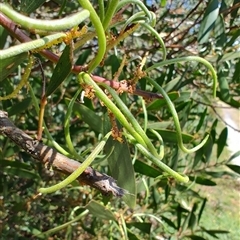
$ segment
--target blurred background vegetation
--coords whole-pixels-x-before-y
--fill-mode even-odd
[[[98,191],[87,186],[80,186],[77,182],[59,191],[34,199],[39,187],[52,185],[62,180],[65,176],[56,172],[52,173],[5,137],[0,135],[0,239],[192,239],[239,239],[240,233],[239,198],[240,150],[239,143],[235,149],[228,146],[229,132],[233,130],[236,134],[234,142],[239,142],[239,138],[240,76],[240,0],[215,1],[162,1],[143,1],[149,10],[155,13],[157,22],[155,28],[162,38],[167,49],[167,60],[192,55],[203,57],[213,65],[217,72],[219,83],[217,91],[217,100],[212,98],[211,76],[204,66],[195,62],[180,63],[159,67],[148,74],[171,95],[177,96],[173,100],[181,125],[184,143],[189,146],[195,146],[209,132],[210,136],[204,147],[192,154],[185,154],[178,148],[176,133],[171,114],[164,100],[143,101],[141,97],[125,93],[120,96],[138,121],[143,126],[147,117],[147,129],[155,129],[163,138],[165,155],[162,161],[176,171],[185,173],[190,179],[189,184],[182,184],[167,176],[152,164],[133,145],[126,142],[122,144],[109,139],[105,150],[110,149],[114,146],[114,154],[107,157],[103,153],[93,163],[92,167],[115,178],[120,186],[133,192],[122,198],[101,195]],[[134,72],[147,52],[146,68],[162,60],[162,51],[156,38],[143,28],[140,28],[106,54],[103,64],[94,71],[94,74],[113,80],[125,53],[128,60],[118,80],[133,78]],[[110,126],[107,110],[96,98],[92,100],[86,98],[82,104],[79,98],[75,103],[71,118],[70,134],[76,150],[83,157],[93,149]],[[63,125],[69,102],[80,87],[75,74],[71,73],[62,84],[49,98],[45,111],[44,120],[54,140],[68,151],[66,144]],[[0,109],[8,112],[9,116],[16,125],[32,136],[36,134],[38,123],[37,113],[28,89],[24,87],[15,98],[0,102]],[[77,10],[80,6],[77,1],[56,0],[52,1],[39,0],[35,1],[24,0],[20,1],[7,1],[19,12],[42,19],[62,18]],[[0,97],[11,93],[16,86],[27,61],[22,60],[14,70],[0,81]],[[96,53],[99,43],[94,39],[87,42],[74,53],[74,63],[85,66]],[[29,82],[36,97],[40,102],[42,89],[42,74],[36,61]],[[0,25],[0,49],[16,44],[16,40]],[[55,64],[36,53],[42,64],[47,83],[55,69]],[[122,14],[126,20],[140,9],[133,3],[124,8]],[[158,92],[143,78],[138,81],[137,87],[144,91]],[[146,131],[155,147],[160,148],[159,138],[150,131]],[[103,2],[107,8],[110,1],[90,1],[99,13],[99,3]],[[112,36],[119,34],[122,24],[110,28]],[[59,55],[65,46],[61,45],[50,49]],[[42,141],[51,146],[51,141],[44,134]],[[95,31],[90,22],[86,21],[90,30]],[[1,73],[5,76],[6,68],[1,67]],[[36,34],[28,33],[33,39]]]

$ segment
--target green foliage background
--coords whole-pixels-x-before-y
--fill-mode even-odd
[[[217,0],[209,1],[176,1],[143,1],[147,8],[156,13],[156,24],[154,28],[162,38],[167,50],[167,60],[194,55],[202,57],[210,62],[216,70],[218,78],[217,100],[212,97],[212,77],[205,65],[192,61],[159,66],[147,74],[167,92],[174,104],[179,119],[184,144],[190,148],[196,146],[208,133],[210,137],[206,144],[196,152],[188,154],[181,151],[178,146],[177,134],[171,113],[164,99],[144,101],[142,97],[125,93],[121,94],[121,98],[138,122],[143,127],[154,146],[161,152],[164,143],[164,157],[161,161],[174,170],[187,175],[190,180],[187,184],[178,182],[160,169],[142,154],[135,144],[127,139],[122,143],[109,139],[101,155],[93,162],[92,167],[115,178],[119,186],[129,191],[123,198],[118,198],[102,196],[98,191],[87,186],[81,186],[76,182],[52,194],[48,194],[36,199],[33,198],[40,187],[53,185],[64,179],[64,175],[49,171],[40,163],[35,161],[4,136],[0,135],[0,217],[0,225],[1,239],[52,239],[85,239],[213,239],[218,237],[222,239],[236,239],[237,229],[212,228],[211,223],[205,224],[207,220],[201,221],[208,202],[205,186],[216,186],[222,178],[233,184],[233,180],[240,172],[240,168],[230,163],[240,152],[230,156],[226,148],[228,131],[222,119],[215,113],[220,100],[236,110],[240,107],[239,97],[240,91],[240,37],[239,1],[222,1],[220,6]],[[77,75],[72,73],[64,75],[71,67],[69,62],[63,61],[60,69],[38,54],[34,54],[41,60],[47,82],[48,103],[45,110],[44,120],[52,138],[66,151],[70,153],[66,140],[64,124],[70,101],[80,87]],[[146,28],[141,27],[105,55],[104,61],[94,70],[93,74],[109,79],[113,79],[121,64],[124,54],[127,56],[127,62],[120,74],[119,80],[132,80],[144,54],[148,53],[146,63],[143,70],[163,60],[163,52],[159,42]],[[92,100],[85,98],[82,104],[78,98],[74,103],[70,118],[70,135],[76,152],[84,159],[110,129],[111,125],[106,109],[95,96]],[[28,89],[24,87],[15,98],[0,102],[1,110],[7,111],[14,123],[31,135],[37,134],[38,114],[34,100]],[[80,5],[77,1],[33,1],[23,0],[19,3],[11,2],[15,9],[28,15],[32,13],[39,18],[61,18],[77,10]],[[1,73],[0,96],[10,94],[19,82],[19,77],[27,62],[26,53],[0,64]],[[87,42],[73,54],[75,64],[86,65],[95,57],[98,50],[98,40],[94,39]],[[113,25],[105,32],[117,36],[128,19],[141,10],[133,0],[123,11],[124,21],[119,25]],[[42,85],[42,75],[36,63],[28,80],[38,103],[41,99]],[[0,48],[7,48],[16,42],[2,26],[0,32]],[[137,88],[144,91],[156,93],[156,89],[148,81],[144,75],[137,83]],[[112,1],[91,1],[97,13],[101,14],[101,2],[107,10]],[[52,140],[43,134],[43,143],[52,146]],[[55,52],[62,52],[65,46],[61,44],[58,49],[55,45],[51,50]],[[86,20],[90,31],[94,31],[91,21]],[[16,68],[7,68],[12,62]],[[162,138],[163,144],[159,139],[159,134]],[[143,20],[141,15],[138,20]]]

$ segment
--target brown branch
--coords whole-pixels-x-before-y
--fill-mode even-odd
[[[0,133],[6,136],[12,140],[12,141],[29,154],[35,159],[39,161],[46,166],[52,166],[56,170],[69,175],[77,169],[81,164],[75,160],[69,158],[59,153],[54,149],[41,143],[41,142],[32,138],[13,124],[8,117],[8,114],[5,112],[0,110]],[[89,167],[79,176],[78,180],[81,184],[88,185],[94,188],[99,190],[102,194],[107,195],[111,194],[114,196],[121,197],[128,192],[117,185],[115,180],[111,177],[105,174],[100,173],[96,171],[93,168]]]

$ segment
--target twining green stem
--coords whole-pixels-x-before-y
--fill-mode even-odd
[[[119,0],[109,0],[108,2],[108,6],[107,11],[105,17],[103,21],[103,27],[105,31],[108,27],[111,21],[117,7]]]
[[[16,23],[20,24],[23,27],[29,29],[37,29],[47,31],[60,31],[68,29],[70,29],[75,26],[77,26],[87,18],[88,18],[90,14],[88,10],[84,10],[80,12],[76,13],[71,16],[66,17],[62,19],[54,20],[55,19],[49,20],[42,20],[30,18],[23,15],[15,11],[9,6],[1,3],[0,6],[0,11],[2,12],[12,20]]]
[[[70,130],[70,122],[72,110],[74,104],[76,99],[82,90],[80,87],[78,90],[70,101],[68,107],[65,117],[64,126],[65,139],[69,150],[72,155],[73,155],[75,159],[79,159],[79,160],[83,161],[83,159],[76,151],[74,147],[71,139]]]
[[[8,49],[0,50],[0,60],[15,56],[24,52],[32,51],[39,48],[51,43],[51,42],[58,41],[61,39],[66,37],[66,34],[64,33],[57,33],[47,36],[43,37],[43,38],[20,44],[9,48]]]
[[[140,152],[157,166],[164,171],[174,178],[178,181],[180,182],[187,183],[189,180],[190,179],[186,176],[181,175],[173,170],[164,163],[158,158],[153,155],[143,146],[135,141],[131,136],[127,135],[126,135],[131,142],[138,148]]]
[[[69,184],[78,178],[93,161],[97,156],[103,148],[106,142],[111,134],[111,132],[108,132],[103,139],[96,147],[93,151],[86,159],[74,172],[61,182],[53,186],[46,188],[40,188],[38,191],[41,193],[51,193],[61,189]]]
[[[144,118],[144,131],[145,133],[147,129],[148,117],[146,106],[145,101],[142,96],[141,98],[142,106]]]
[[[87,209],[84,211],[72,220],[65,223],[49,230],[36,235],[36,237],[47,237],[53,234],[58,232],[63,229],[69,226],[73,223],[78,221],[84,216],[89,213],[89,210]]]
[[[192,153],[198,150],[199,149],[207,142],[209,135],[208,135],[204,138],[200,144],[195,147],[191,149],[188,149],[184,146],[181,131],[182,133],[181,128],[177,112],[176,111],[174,105],[168,95],[163,89],[160,85],[158,85],[155,81],[148,77],[145,78],[161,93],[164,98],[171,113],[173,117],[174,124],[176,129],[178,145],[180,149],[186,153]]]
[[[187,56],[185,57],[177,58],[163,61],[152,65],[152,66],[146,69],[145,72],[147,73],[152,70],[159,67],[172,64],[181,62],[194,61],[199,62],[206,66],[210,71],[212,73],[213,81],[213,94],[214,98],[216,97],[217,83],[218,83],[217,76],[216,72],[211,64],[206,60],[200,57],[196,56]]]
[[[156,25],[155,24],[155,20],[153,23],[148,23],[147,19],[146,18],[145,12],[142,11],[135,14],[128,19],[124,25],[123,29],[129,25],[129,24],[134,22],[138,23],[145,28],[150,31],[150,33],[156,37],[159,43],[163,50],[163,60],[167,59],[166,58],[167,53],[166,48],[164,42],[159,34],[152,26]],[[157,19],[154,17],[152,17],[153,20]],[[156,16],[154,15],[156,14],[152,13],[153,16]]]
[[[145,146],[146,146],[146,144],[139,133],[138,134],[129,123],[129,122],[118,108],[109,98],[103,91],[91,78],[88,74],[82,72],[82,73],[79,74],[79,80],[80,84],[85,83],[93,87],[94,90],[96,91],[95,94],[105,105],[110,111],[114,113],[115,116],[119,121],[126,129],[136,140],[137,141]]]
[[[162,57],[164,61],[166,58],[167,53],[166,48],[164,42],[159,34],[153,27],[146,23],[142,23],[142,21],[140,24],[151,32],[151,34],[153,34],[157,39],[159,43],[162,48],[163,53],[163,57]]]
[[[149,131],[151,131],[158,139],[160,143],[160,148],[159,155],[158,159],[162,160],[164,156],[164,144],[163,140],[161,136],[158,132],[153,129],[149,129]]]
[[[82,7],[90,12],[90,19],[96,30],[97,35],[98,39],[98,52],[94,59],[90,62],[88,68],[88,72],[90,73],[99,65],[103,58],[106,50],[106,39],[104,29],[102,24],[98,16],[89,0],[78,0],[80,4]]]
[[[117,11],[123,7],[124,6],[128,4],[137,4],[146,14],[149,19],[149,22],[153,22],[153,20],[154,22],[153,17],[151,13],[147,8],[142,1],[138,0],[123,0],[119,2],[116,10]]]
[[[116,92],[109,86],[105,84],[101,84],[99,85],[103,85],[111,95],[115,101],[117,105],[121,111],[131,124],[131,126],[141,137],[144,140],[145,144],[149,150],[154,156],[158,157],[158,155],[156,149],[153,145],[152,143],[136,119],[129,110],[128,108],[123,102]]]
[[[99,13],[99,17],[102,22],[103,22],[103,20],[105,16],[105,15],[104,0],[98,0]]]

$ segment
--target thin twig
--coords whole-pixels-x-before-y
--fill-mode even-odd
[[[35,159],[39,161],[46,166],[50,165],[56,170],[64,173],[69,175],[77,169],[81,164],[77,161],[69,158],[59,153],[54,149],[41,143],[41,142],[32,138],[20,129],[15,126],[10,120],[7,113],[0,110],[0,133],[8,137],[9,138],[22,149],[32,156]],[[94,188],[99,190],[102,194],[107,195],[111,194],[114,196],[121,197],[128,192],[120,187],[116,184],[116,180],[109,176],[96,171],[92,168],[88,167],[82,174],[78,179],[81,184],[89,185]]]

